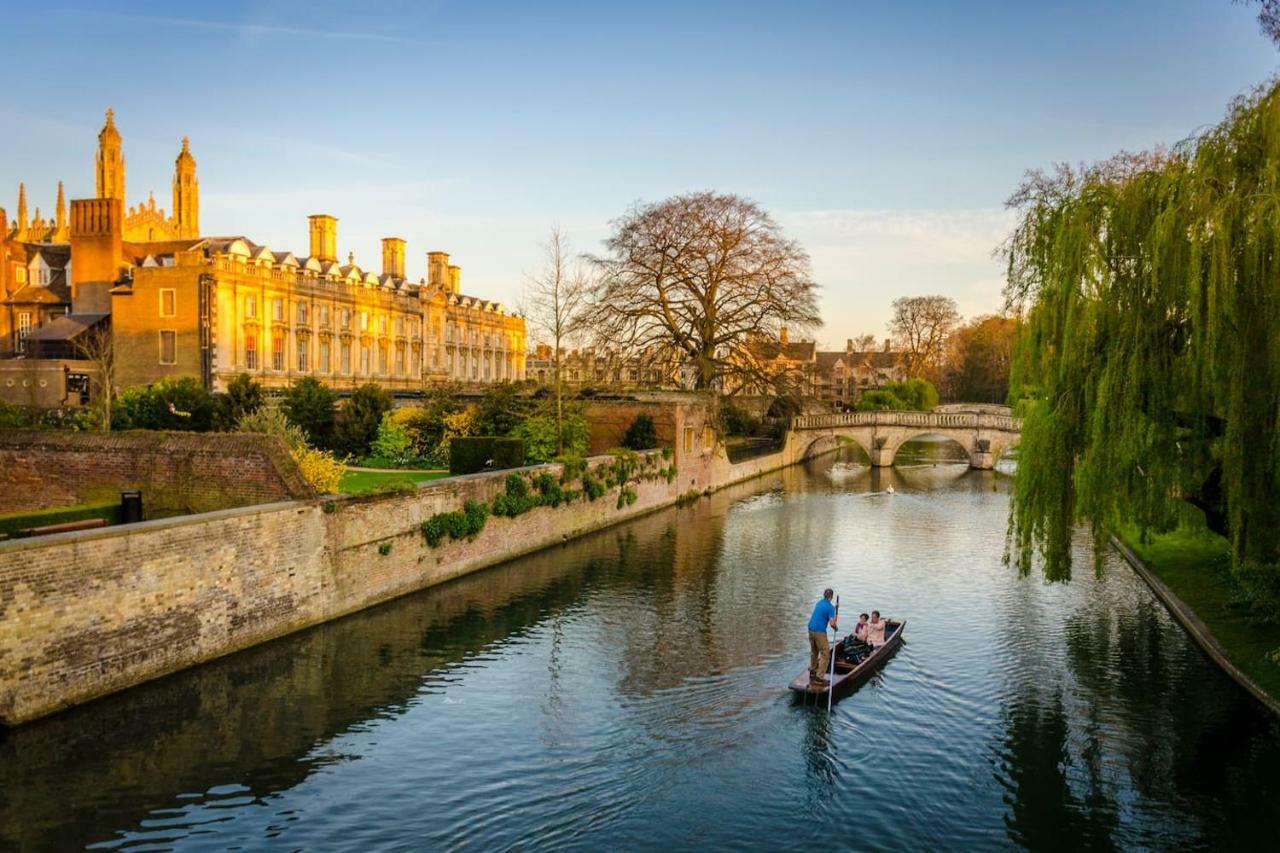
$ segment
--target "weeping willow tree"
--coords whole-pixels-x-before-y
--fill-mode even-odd
[[[1280,86],[1275,81],[1233,102],[1224,122],[1168,151],[1121,155],[1090,167],[1032,174],[1009,201],[1021,218],[1005,247],[1009,268],[1008,297],[1027,319],[1015,352],[1011,394],[1026,403],[1011,522],[1012,551],[1024,572],[1038,553],[1049,579],[1069,578],[1071,531],[1083,521],[1097,534],[1130,523],[1147,533],[1165,531],[1188,520],[1187,506],[1198,507],[1209,528],[1230,539],[1238,576],[1259,594],[1280,592],[1280,431],[1276,431],[1280,402]]]

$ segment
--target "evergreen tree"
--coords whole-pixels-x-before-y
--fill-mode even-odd
[[[334,429],[337,401],[337,395],[326,385],[310,376],[297,379],[290,387],[281,405],[282,410],[289,422],[302,430],[309,444],[318,448],[332,448],[334,441]]]

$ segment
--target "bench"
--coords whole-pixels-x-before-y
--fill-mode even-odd
[[[108,521],[103,518],[93,518],[29,528],[25,533],[30,536],[38,536],[104,527],[108,525]]]

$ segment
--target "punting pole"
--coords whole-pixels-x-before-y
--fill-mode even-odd
[[[828,685],[828,714],[832,708],[834,688],[835,648],[836,644],[834,640],[831,644],[829,653],[830,661],[830,671]],[[838,622],[839,604],[839,597],[837,594],[836,609],[836,618]],[[837,630],[836,636],[838,639],[838,627]]]

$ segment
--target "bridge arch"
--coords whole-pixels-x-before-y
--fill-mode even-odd
[[[803,460],[807,460],[831,453],[846,445],[857,446],[867,458],[871,458],[870,448],[856,437],[838,432],[819,434],[806,444],[799,458]]]
[[[968,436],[958,435],[951,431],[943,430],[902,431],[897,435],[888,436],[880,450],[880,456],[878,464],[883,467],[894,465],[899,451],[906,444],[921,439],[935,437],[943,440],[958,447],[973,467],[979,467],[973,464],[975,447],[973,441]]]
[[[991,469],[1005,451],[1016,445],[1020,437],[1021,420],[1008,415],[984,411],[941,411],[925,412],[876,411],[800,416],[792,419],[790,440],[799,460],[834,450],[836,436],[843,436],[857,442],[867,452],[873,467],[887,467],[892,465],[899,449],[907,441],[926,435],[937,435],[954,440],[968,453],[971,468]]]

